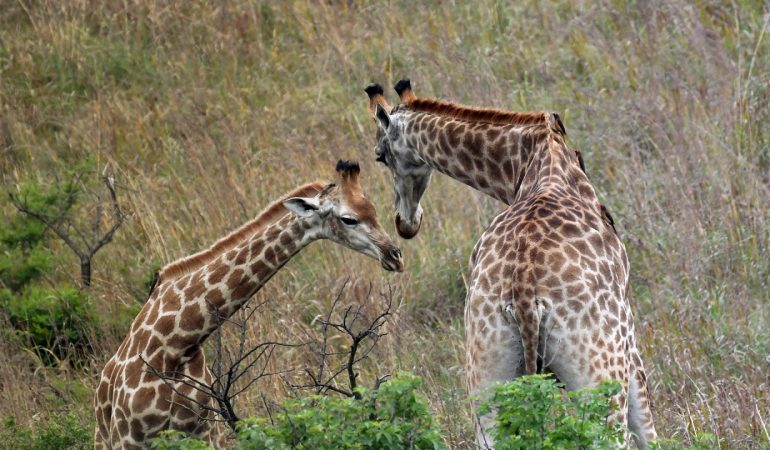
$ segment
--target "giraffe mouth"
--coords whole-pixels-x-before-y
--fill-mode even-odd
[[[417,235],[420,229],[422,221],[422,215],[420,215],[419,220],[416,225],[417,226],[412,226],[405,221],[402,220],[400,214],[397,213],[395,219],[395,223],[397,231],[400,237],[404,239],[411,239]]]
[[[401,251],[397,248],[393,248],[386,252],[383,257],[380,261],[381,265],[384,269],[388,271],[399,272],[403,271],[404,265],[402,256]]]

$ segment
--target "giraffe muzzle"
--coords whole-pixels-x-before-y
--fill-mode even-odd
[[[397,231],[400,237],[404,239],[411,239],[417,235],[420,229],[422,221],[422,215],[420,215],[419,220],[416,226],[410,226],[407,222],[402,220],[400,214],[397,213],[395,219],[395,223]]]
[[[402,255],[400,249],[396,248],[390,248],[392,249],[383,252],[383,256],[380,261],[382,266],[385,270],[390,271],[400,272],[403,270],[404,266]]]

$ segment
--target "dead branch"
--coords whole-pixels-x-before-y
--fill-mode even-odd
[[[102,206],[98,201],[91,226],[90,233],[85,233],[83,229],[75,225],[70,215],[69,205],[74,204],[77,189],[69,189],[63,195],[61,184],[56,182],[57,196],[57,211],[53,214],[33,209],[26,198],[21,198],[8,191],[9,199],[18,211],[42,223],[56,234],[75,254],[80,259],[81,283],[82,288],[88,288],[91,284],[91,262],[96,253],[106,245],[111,242],[115,233],[123,224],[127,216],[121,209],[117,196],[114,177],[107,175],[105,171],[100,177],[109,194],[109,201],[112,212],[112,225],[102,234]],[[80,184],[81,174],[77,174],[72,178],[71,186]]]

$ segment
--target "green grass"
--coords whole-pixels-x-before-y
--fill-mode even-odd
[[[755,2],[714,3],[665,1],[654,5],[618,1],[545,3],[460,0],[437,7],[405,1],[317,3],[239,0],[223,5],[197,1],[169,5],[152,2],[2,2],[0,9],[0,170],[5,191],[32,179],[45,184],[86,160],[95,168],[91,185],[106,165],[115,173],[130,221],[94,262],[92,299],[104,325],[89,372],[42,368],[14,342],[0,342],[0,414],[25,427],[41,417],[53,417],[76,398],[62,392],[62,403],[49,402],[52,380],[82,379],[93,388],[96,373],[116,348],[126,327],[115,322],[135,308],[151,269],[202,248],[251,217],[277,196],[303,182],[331,177],[338,158],[361,160],[364,186],[390,232],[394,234],[390,175],[373,161],[374,127],[367,112],[363,87],[374,80],[390,87],[401,77],[411,77],[417,94],[516,110],[555,109],[565,119],[570,145],[580,149],[602,201],[609,205],[631,257],[633,307],[652,390],[659,433],[686,442],[705,432],[716,436],[722,448],[752,448],[770,440],[770,395],[767,391],[770,317],[770,251],[770,41],[766,8]],[[401,244],[408,269],[401,275],[384,274],[377,263],[326,243],[314,245],[289,264],[258,296],[270,300],[268,311],[254,323],[250,340],[303,335],[309,318],[328,305],[345,278],[379,287],[391,282],[402,302],[392,330],[363,376],[404,369],[419,372],[432,411],[439,417],[449,448],[469,448],[473,438],[463,377],[462,313],[468,256],[477,237],[503,206],[437,174],[425,198],[426,222],[420,237]],[[275,379],[253,388],[238,405],[245,413],[259,412],[259,392],[278,402],[293,394]],[[46,282],[53,284],[77,281],[77,263],[55,239],[51,247],[60,257]],[[275,364],[296,367],[307,362],[306,352],[283,353]],[[12,217],[13,207],[0,195],[3,218]]]

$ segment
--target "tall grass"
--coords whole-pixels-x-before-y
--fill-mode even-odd
[[[392,220],[392,186],[385,171],[373,163],[373,129],[362,88],[373,80],[390,86],[401,77],[411,77],[417,94],[516,110],[556,110],[564,117],[571,145],[581,149],[602,201],[610,206],[632,259],[632,302],[649,375],[659,433],[687,442],[695,433],[714,432],[723,448],[754,447],[770,440],[770,294],[770,74],[769,10],[757,2],[642,2],[561,0],[557,2],[456,1],[437,4],[406,2],[135,1],[131,2],[3,0],[0,7],[0,170],[6,190],[29,178],[45,181],[86,159],[114,171],[132,218],[95,262],[93,296],[102,315],[111,318],[143,301],[142,285],[153,268],[200,249],[248,219],[283,192],[312,179],[331,178],[337,158],[360,159],[366,189],[387,224]],[[469,448],[473,438],[463,380],[462,313],[468,257],[476,239],[502,206],[445,177],[436,176],[425,200],[426,220],[421,236],[402,245],[408,271],[400,275],[386,275],[376,263],[324,242],[300,253],[258,296],[270,306],[254,323],[251,339],[300,335],[316,313],[328,305],[345,278],[382,288],[387,281],[395,287],[403,304],[369,374],[409,369],[425,377],[424,389],[454,448]],[[3,343],[0,365],[0,414],[26,424],[63,408],[91,414],[78,393],[51,387],[54,382],[93,388],[97,371],[121,341],[129,320],[122,321],[99,342],[90,373],[46,369],[13,343]],[[239,403],[244,412],[258,412],[261,393],[277,401],[292,393],[277,378],[252,389]],[[77,281],[75,260],[64,262],[50,281]],[[283,353],[276,364],[301,367],[309,354],[297,351]],[[14,214],[11,205],[0,199],[3,214]]]

